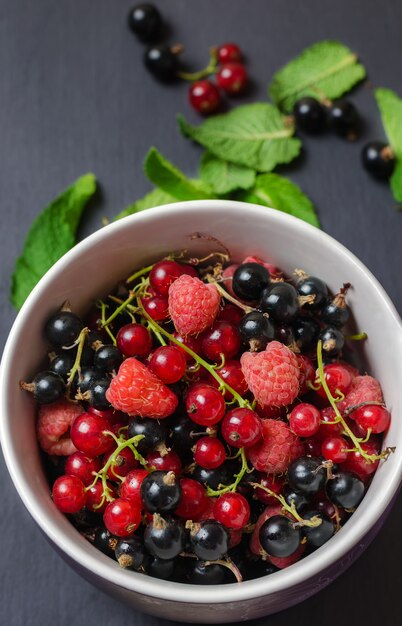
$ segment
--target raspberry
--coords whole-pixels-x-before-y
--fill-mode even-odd
[[[220,305],[220,295],[215,285],[203,283],[200,279],[186,275],[182,275],[169,287],[169,312],[177,331],[184,336],[189,335],[196,335],[209,327],[214,321],[219,311]]]
[[[286,471],[290,463],[304,453],[303,445],[299,437],[292,432],[288,426],[283,422],[271,419],[264,419],[262,422],[263,435],[260,441],[246,450],[247,457],[251,462],[256,470],[268,473],[280,473]]]
[[[345,411],[345,410],[363,403],[373,402],[374,403],[379,402],[379,403],[383,402],[383,396],[380,384],[377,380],[370,376],[366,375],[362,376],[356,376],[351,383],[350,389],[344,400],[338,403],[338,407],[341,412]]]
[[[120,367],[117,375],[112,381],[106,393],[107,399],[114,408],[128,414],[157,419],[162,419],[172,414],[177,407],[178,403],[177,396],[165,385],[144,365],[133,357],[125,360]]]
[[[291,350],[277,341],[271,341],[263,352],[245,352],[240,359],[243,373],[248,386],[258,403],[264,406],[285,406],[293,402],[299,392],[299,383],[300,371],[297,359]]]
[[[267,506],[258,518],[255,527],[251,536],[249,546],[252,553],[260,557],[263,551],[259,538],[259,534],[261,526],[265,523],[266,520],[275,515],[279,515],[283,514],[283,510],[282,506],[278,501],[278,504],[272,505]]]
[[[276,277],[278,277],[282,275],[281,271],[274,265],[268,262],[263,261],[262,259],[256,256],[247,256],[242,262],[242,264],[249,263],[257,263],[264,266],[269,272],[271,276]]]
[[[37,427],[37,434],[40,445],[43,450],[49,454],[68,456],[78,451],[67,434],[72,423],[76,417],[84,412],[81,406],[67,400],[61,400],[53,403],[40,406]]]

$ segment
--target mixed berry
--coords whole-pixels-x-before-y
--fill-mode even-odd
[[[37,436],[49,470],[53,502],[92,544],[123,567],[163,579],[196,584],[219,584],[252,579],[285,568],[325,544],[345,523],[361,501],[381,459],[386,459],[392,449],[382,450],[382,438],[392,419],[384,403],[380,383],[366,373],[362,375],[347,359],[350,336],[345,336],[344,325],[350,316],[346,302],[348,284],[333,297],[323,280],[296,269],[292,278],[283,276],[278,268],[254,256],[234,265],[226,252],[185,260],[184,253],[139,269],[104,300],[98,300],[83,319],[64,306],[46,321],[43,332],[51,348],[48,365],[29,382],[20,383],[38,402]],[[236,51],[233,47],[224,53],[233,60]]]

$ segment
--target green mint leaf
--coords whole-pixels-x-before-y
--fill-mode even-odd
[[[318,99],[336,99],[349,90],[366,76],[365,68],[357,60],[357,56],[348,47],[337,41],[326,40],[317,43],[308,48],[282,68],[274,75],[268,90],[270,96],[275,104],[282,110],[286,112],[291,112],[296,101],[305,96],[312,96]]]
[[[185,175],[163,156],[159,152],[156,148],[151,148],[145,158],[144,166],[145,172],[149,179],[158,187],[168,194],[179,200],[189,200],[204,199],[213,197],[211,190],[201,183],[197,181],[190,181]]]
[[[77,180],[39,214],[34,221],[25,240],[21,256],[17,259],[11,281],[11,289],[10,298],[13,305],[16,309],[20,308],[33,288],[40,279],[53,264],[75,245],[77,228],[85,206],[96,190],[96,180],[93,174],[86,174]]]
[[[394,197],[398,203],[402,203],[402,99],[397,96],[391,89],[380,88],[375,90],[375,96],[380,112],[383,125],[390,145],[395,154],[397,160],[395,168],[390,180],[391,189]]]
[[[200,167],[200,176],[201,180],[211,187],[217,194],[222,195],[227,194],[237,189],[248,189],[253,186],[256,176],[255,170],[245,166],[236,164],[219,158],[207,151],[202,155]]]
[[[276,209],[299,218],[315,226],[319,227],[320,225],[312,203],[308,197],[303,193],[299,187],[288,179],[273,173],[258,175],[254,188],[248,192],[239,195],[239,199],[247,202],[251,202]]]
[[[141,211],[163,205],[177,202],[177,199],[160,189],[156,188],[143,197],[127,207],[114,218],[114,221]]]
[[[178,118],[178,124],[183,135],[201,144],[219,158],[263,172],[271,171],[277,164],[290,162],[298,155],[301,149],[301,143],[299,139],[293,137],[295,127],[289,119],[284,117],[276,107],[267,103],[256,103],[238,107],[226,113],[210,117],[198,127],[191,126],[180,114]]]

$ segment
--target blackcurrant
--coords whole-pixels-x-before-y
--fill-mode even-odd
[[[292,345],[295,341],[295,338],[292,327],[285,325],[276,326],[275,333],[275,339],[288,346]]]
[[[225,573],[224,569],[221,565],[214,563],[210,563],[206,565],[205,561],[194,559],[188,559],[187,579],[191,584],[210,585],[214,585],[221,584],[225,577]]]
[[[326,283],[319,278],[312,276],[308,276],[298,281],[297,286],[298,293],[303,297],[309,298],[313,301],[306,301],[302,307],[314,310],[318,309],[325,301],[328,296],[328,289]]]
[[[282,323],[289,323],[295,318],[299,310],[299,300],[297,291],[293,285],[284,282],[280,282],[265,289],[262,294],[259,307],[263,312],[267,312],[275,320]]]
[[[327,473],[326,469],[323,465],[321,459],[317,457],[306,457],[300,457],[291,463],[288,469],[288,479],[290,487],[305,494],[312,494],[317,492],[324,487],[327,477]]]
[[[108,373],[117,372],[118,369],[123,359],[121,354],[117,347],[113,345],[103,345],[95,352],[94,361],[94,366],[97,367],[103,371]]]
[[[365,488],[363,481],[361,480],[355,475],[349,472],[341,472],[327,483],[327,493],[330,500],[335,504],[346,509],[353,509],[358,506],[364,496]]]
[[[302,352],[307,352],[315,346],[320,330],[319,324],[313,319],[306,317],[300,317],[295,320],[293,326],[294,338],[297,345]]]
[[[52,360],[49,366],[49,371],[53,372],[62,378],[66,383],[69,374],[74,365],[75,359],[74,355],[70,352],[67,351],[55,356]]]
[[[277,557],[287,557],[294,553],[300,545],[301,537],[301,532],[299,527],[295,527],[293,522],[288,518],[282,515],[275,515],[264,522],[260,529],[259,536],[261,545],[267,554]]]
[[[153,46],[147,49],[144,56],[144,62],[146,67],[158,80],[166,82],[172,80],[176,76],[178,65],[177,54],[174,53],[169,46],[162,44],[161,45]]]
[[[325,322],[333,326],[340,327],[346,324],[349,319],[349,310],[346,305],[345,300],[341,301],[335,297],[334,300],[330,300],[325,303],[322,307],[320,311],[320,318]]]
[[[385,143],[377,141],[373,141],[365,145],[362,150],[361,157],[364,168],[373,176],[379,179],[386,180],[392,175],[396,162],[395,155],[391,147]]]
[[[21,383],[22,388],[33,393],[35,399],[41,404],[48,404],[56,401],[62,397],[66,390],[64,381],[60,376],[51,371],[44,371],[38,373],[33,379],[32,383]]]
[[[185,533],[183,525],[179,521],[163,519],[160,515],[155,514],[152,521],[147,527],[144,534],[144,544],[148,552],[154,556],[163,559],[172,559],[179,555],[184,550],[185,542]]]
[[[115,556],[120,566],[126,569],[133,570],[138,570],[144,561],[144,547],[143,542],[138,536],[132,536],[119,540],[115,548]]]
[[[321,524],[317,526],[313,526],[303,525],[303,534],[307,540],[307,544],[313,548],[317,548],[321,546],[332,537],[335,531],[335,524],[326,516],[322,513],[314,510],[304,512],[302,516],[304,520],[310,520],[314,517],[318,517],[321,521]]]
[[[273,340],[275,336],[275,329],[271,321],[269,320],[267,315],[265,315],[259,311],[253,311],[246,314],[241,320],[238,327],[242,338],[245,343],[249,344],[250,350],[255,351],[264,350],[268,342]]]
[[[327,117],[325,108],[320,103],[317,99],[310,97],[304,97],[297,101],[294,106],[294,115],[297,127],[302,130],[308,133],[317,133],[321,132],[325,129]]]
[[[129,420],[127,437],[131,438],[138,435],[143,435],[144,437],[137,446],[140,452],[144,452],[149,450],[153,450],[157,445],[165,442],[168,432],[167,426],[164,420],[159,421],[154,419],[136,417]]]
[[[92,385],[101,380],[104,379],[105,375],[99,368],[93,367],[82,367],[80,373],[76,382],[76,387],[82,394],[88,391]]]
[[[290,506],[294,505],[296,509],[299,513],[309,504],[309,500],[306,494],[287,487],[284,492],[284,497],[286,501]]]
[[[195,523],[190,531],[190,540],[191,546],[194,552],[200,559],[208,561],[221,559],[227,553],[229,542],[229,533],[223,525],[213,520],[207,520],[199,523]]]
[[[94,545],[101,551],[105,554],[114,558],[115,554],[115,549],[118,543],[119,539],[113,535],[105,528],[101,527],[95,531],[94,540]]]
[[[61,311],[52,316],[47,320],[44,331],[46,338],[53,347],[58,348],[64,347],[67,348],[72,346],[77,339],[83,327],[83,322],[77,315],[69,311]]]
[[[356,108],[352,102],[347,100],[338,100],[333,102],[329,110],[329,120],[332,128],[339,136],[354,138],[358,131],[360,119]]]
[[[233,468],[230,462],[226,462],[214,469],[205,469],[198,465],[195,468],[192,474],[192,478],[193,478],[202,484],[206,485],[215,490],[218,489],[220,485],[230,484],[233,478]]]
[[[166,580],[170,579],[173,576],[175,568],[175,559],[159,559],[161,558],[146,555],[143,564],[144,571],[150,576],[161,579]]]
[[[110,378],[104,377],[92,383],[91,384],[88,391],[88,402],[93,408],[101,410],[105,410],[111,407],[111,406],[106,397],[106,393],[110,385]]]
[[[262,264],[250,262],[242,264],[237,268],[233,276],[232,287],[235,294],[241,299],[247,302],[255,301],[259,299],[263,290],[269,285],[270,279],[270,275],[267,269]]]
[[[158,9],[152,4],[145,3],[137,5],[130,10],[128,17],[128,23],[131,30],[143,41],[147,42],[153,40],[159,35],[162,25],[162,18]]]
[[[330,357],[334,357],[339,355],[344,345],[344,337],[342,333],[338,328],[329,326],[320,331],[319,338],[322,342],[322,347],[323,353]]]
[[[179,503],[182,491],[180,484],[176,479],[174,472],[158,471],[154,471],[143,479],[141,486],[141,497],[147,511],[152,513],[159,512],[166,512],[173,511]]]

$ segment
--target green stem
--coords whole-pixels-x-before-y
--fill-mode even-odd
[[[346,335],[345,338],[347,340],[356,341],[365,340],[369,337],[368,336],[366,332],[361,332],[361,333],[349,335]]]
[[[217,282],[214,280],[209,280],[210,283],[215,285],[222,297],[224,298],[233,304],[242,309],[247,313],[254,311],[255,309],[249,306],[244,304],[233,297]]]
[[[216,73],[218,65],[218,58],[216,49],[211,49],[211,56],[208,65],[203,69],[196,72],[187,72],[179,71],[176,73],[177,77],[187,81],[193,82],[209,76],[210,75]]]
[[[130,283],[135,281],[138,278],[150,272],[154,266],[154,264],[152,264],[139,270],[133,274],[127,279],[126,283]]]
[[[321,525],[322,521],[318,516],[314,516],[309,520],[304,520],[297,511],[293,500],[291,505],[288,504],[283,496],[274,492],[268,488],[258,483],[251,483],[251,485],[254,489],[258,488],[262,490],[278,500],[284,509],[294,517],[300,525],[314,527]]]
[[[250,473],[250,469],[248,465],[246,457],[244,448],[240,448],[239,453],[240,451],[239,457],[240,455],[242,461],[242,465],[240,470],[238,474],[235,474],[235,480],[232,484],[217,490],[214,490],[209,487],[207,489],[208,496],[219,496],[229,492],[235,492],[238,485],[246,473]]]
[[[101,313],[101,319],[102,325],[105,329],[110,338],[111,338],[113,345],[116,345],[116,339],[113,334],[112,332],[106,324],[105,326],[106,318],[106,312],[107,304],[102,301],[100,301]]]
[[[123,301],[121,305],[115,309],[115,311],[103,322],[102,320],[102,327],[107,327],[120,313],[124,311],[127,306],[136,298],[137,294],[135,290],[133,290],[125,301]]]
[[[85,342],[86,338],[90,331],[89,328],[86,327],[82,329],[78,338],[78,344],[77,352],[74,364],[72,368],[69,373],[67,381],[67,387],[68,389],[71,385],[77,372],[80,373],[80,365],[83,349]]]

